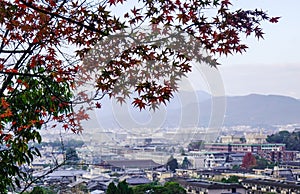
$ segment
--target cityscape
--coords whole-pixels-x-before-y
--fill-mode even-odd
[[[99,1],[83,0],[0,0],[0,194],[300,194],[300,117],[299,53],[300,1],[262,0],[241,1],[227,0],[103,0]]]
[[[186,193],[269,193],[300,193],[298,182],[300,178],[300,155],[299,146],[295,149],[289,150],[285,143],[273,143],[271,137],[279,133],[296,134],[300,137],[300,129],[296,125],[282,125],[275,130],[248,126],[241,126],[223,127],[214,142],[205,142],[207,129],[203,128],[192,129],[187,128],[166,133],[162,128],[150,136],[146,133],[138,138],[125,132],[112,130],[103,132],[99,129],[90,130],[76,136],[60,131],[46,131],[43,135],[44,141],[39,149],[42,157],[35,159],[30,168],[33,178],[41,177],[38,181],[31,185],[31,189],[38,186],[50,189],[57,193],[105,193],[110,183],[116,184],[125,180],[129,187],[137,187],[141,185],[158,184],[163,184],[170,181],[178,183],[185,189]],[[197,135],[192,131],[197,130]],[[194,134],[193,138],[188,134]],[[64,139],[56,138],[60,136]]]

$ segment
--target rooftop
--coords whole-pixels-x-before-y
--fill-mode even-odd
[[[131,168],[146,169],[150,169],[160,167],[163,165],[157,163],[152,160],[109,160],[104,162],[106,163],[104,164],[120,168]]]

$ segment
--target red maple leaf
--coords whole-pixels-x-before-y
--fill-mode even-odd
[[[278,21],[281,17],[272,17],[269,21],[272,23],[277,23]]]

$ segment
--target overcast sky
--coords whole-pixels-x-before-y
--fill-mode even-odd
[[[222,65],[219,69],[224,85],[226,95],[243,95],[251,93],[270,94],[276,94],[290,96],[300,99],[300,54],[299,50],[300,40],[300,14],[299,9],[300,5],[300,1],[294,0],[232,0],[236,8],[240,7],[244,9],[251,8],[260,8],[268,11],[268,14],[272,16],[281,16],[280,22],[276,24],[266,23],[263,26],[265,32],[265,36],[264,40],[256,41],[253,37],[245,40],[250,47],[247,52],[241,55],[235,55],[223,58],[219,61]]]

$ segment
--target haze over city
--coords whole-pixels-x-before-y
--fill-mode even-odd
[[[262,1],[258,0],[243,0],[239,1],[232,1],[236,8],[256,8],[264,10],[267,10],[270,15],[281,17],[278,23],[274,25],[267,23],[264,24],[265,35],[263,40],[257,41],[252,37],[246,39],[249,47],[246,53],[230,55],[227,58],[223,56],[220,61],[221,65],[219,69],[224,82],[226,94],[231,95],[243,95],[252,93],[269,94],[276,94],[290,96],[300,99],[300,79],[299,75],[300,71],[300,65],[299,50],[298,46],[300,43],[299,30],[300,32],[300,13],[298,9],[300,5],[300,1],[289,0],[285,1],[277,0],[266,0]]]

